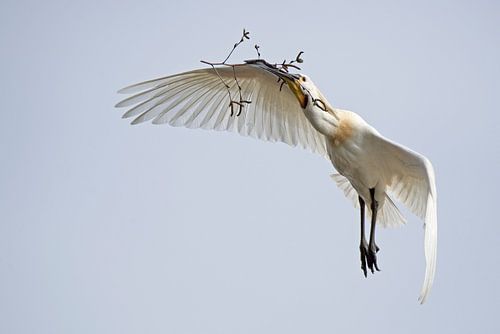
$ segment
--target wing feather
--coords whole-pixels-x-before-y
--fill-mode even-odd
[[[148,121],[154,118],[160,118],[169,111],[175,111],[177,107],[189,99],[196,96],[196,93],[205,87],[213,85],[216,81],[214,78],[202,79],[198,86],[188,86],[176,87],[171,91],[165,93],[160,97],[162,98],[155,101],[150,101],[155,103],[153,103],[137,117],[132,122],[132,124],[136,124]]]
[[[221,98],[220,94],[224,91],[220,88],[214,88],[213,94],[209,94],[203,98],[194,110],[189,118],[186,122],[186,127],[191,128],[200,128],[203,126],[201,120],[198,120],[203,116],[203,112],[210,108],[216,102],[218,98]]]
[[[381,136],[377,135],[370,140],[371,145],[370,150],[377,153],[385,171],[388,188],[388,192],[400,201],[406,206],[416,215],[423,219],[425,231],[424,236],[424,244],[426,263],[426,271],[424,281],[419,298],[420,303],[425,302],[434,280],[437,254],[437,196],[434,170],[429,160],[425,157],[403,146],[393,142]]]
[[[188,82],[189,75],[184,78],[175,77],[168,81],[164,81],[153,87],[135,94],[123,100],[116,104],[116,107],[126,107],[140,102],[155,96],[161,95],[165,91],[164,87],[168,87],[171,89],[175,84],[180,82],[182,84]],[[192,76],[192,80],[196,80],[203,76],[198,75],[196,76]]]
[[[165,83],[169,83],[174,80],[180,76],[187,77],[193,75],[197,75],[201,74],[196,70],[191,71],[172,75],[155,79],[145,81],[128,86],[118,90],[118,93],[123,94],[132,94],[149,89],[152,87],[156,87],[160,86]]]
[[[189,83],[198,81],[199,84],[205,83],[209,78],[200,78],[176,84],[174,83],[162,89],[157,91],[154,95],[142,101],[127,111],[123,116],[123,118],[128,118],[136,116],[146,111],[152,107],[163,103],[177,94],[188,87]],[[116,105],[119,107],[128,106],[128,103],[122,105],[120,103]]]
[[[276,77],[256,64],[241,64],[233,69],[229,67],[219,67],[216,72],[210,68],[191,71],[151,80],[136,84],[123,88],[118,92],[133,95],[119,102],[115,107],[130,109],[124,113],[123,118],[134,118],[131,124],[136,124],[151,121],[155,124],[167,123],[173,126],[184,126],[190,128],[198,128],[230,131],[268,141],[278,141],[293,146],[299,146],[326,157],[326,146],[324,137],[314,129],[305,116],[294,95],[285,84],[281,89]],[[225,85],[229,86],[233,100],[239,100],[239,89],[234,79],[234,74],[238,79],[243,99],[253,101],[246,105],[239,116],[230,116],[230,100]],[[238,113],[238,106],[234,107],[234,113]]]

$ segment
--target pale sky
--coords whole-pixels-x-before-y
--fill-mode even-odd
[[[500,159],[499,95],[500,89],[500,3],[496,1],[283,1],[212,2],[203,5],[192,1],[5,1],[0,2],[0,113],[0,151],[3,158],[0,167],[0,333],[207,333],[408,333],[499,333],[500,285],[500,226],[497,215]],[[132,127],[113,106],[121,97],[115,91],[126,85],[203,66],[198,60],[222,60],[244,28],[250,31],[252,39],[234,54],[234,62],[254,57],[253,44],[260,44],[263,57],[273,62],[294,57],[300,49],[305,51],[303,68],[335,106],[357,112],[384,135],[427,156],[435,166],[439,200],[438,266],[434,287],[425,306],[416,303],[425,270],[422,221],[405,210],[407,226],[377,231],[381,272],[364,279],[359,266],[359,214],[328,176],[335,171],[329,162],[303,150],[222,133],[147,124]]]

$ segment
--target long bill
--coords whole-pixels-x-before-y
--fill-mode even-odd
[[[299,80],[293,77],[291,79],[287,77],[286,77],[281,78],[285,81],[290,89],[294,94],[299,102],[300,105],[303,109],[306,108],[308,101],[308,95],[305,94],[302,89],[300,85]]]
[[[269,72],[276,76],[285,82],[292,92],[293,92],[302,108],[306,108],[308,101],[308,96],[303,91],[300,84],[298,76],[280,70],[264,61],[260,60],[254,61],[245,61],[248,63],[252,63],[257,64],[264,69]]]

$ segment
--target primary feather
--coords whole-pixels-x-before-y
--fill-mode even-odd
[[[115,107],[131,107],[122,117],[133,118],[132,125],[152,120],[154,124],[167,124],[195,128],[230,131],[268,141],[285,143],[292,146],[299,146],[326,157],[326,146],[324,137],[316,131],[308,121],[287,85],[280,88],[277,77],[254,64],[243,64],[236,67],[234,74],[232,68],[228,67],[217,68],[217,72],[211,68],[201,69],[143,82],[121,89],[120,93],[136,93],[120,102]],[[234,79],[235,74],[242,89],[241,93],[244,98],[253,102],[244,106],[241,116],[230,115],[230,99],[224,83],[228,85],[233,99],[239,97],[238,85]]]

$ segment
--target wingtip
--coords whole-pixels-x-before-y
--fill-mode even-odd
[[[115,93],[120,94],[126,94],[128,93],[127,90],[129,87],[126,87],[122,88],[116,91],[118,92]]]
[[[138,118],[136,118],[129,124],[134,125],[136,125],[142,123],[142,120]]]
[[[138,83],[134,84],[121,88],[118,90],[117,91],[118,94],[130,94],[135,92],[146,82],[140,82],[142,83]]]

